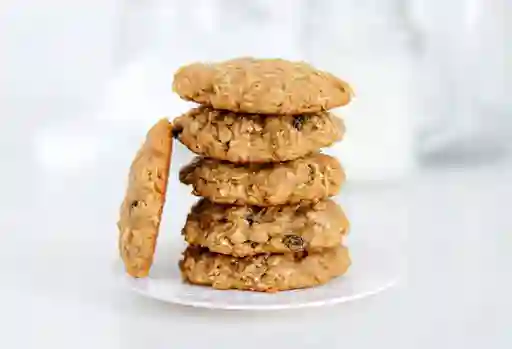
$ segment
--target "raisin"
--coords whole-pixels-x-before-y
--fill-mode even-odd
[[[130,204],[130,213],[131,215],[132,211],[136,209],[141,207],[141,206],[145,205],[145,202],[141,200],[133,200]]]
[[[183,131],[183,127],[180,125],[176,125],[178,126],[173,127],[172,131],[172,135],[174,138],[178,138],[179,136]]]
[[[284,237],[283,242],[286,247],[292,251],[296,252],[303,251],[305,247],[305,243],[302,237],[301,237],[297,235],[288,235]]]
[[[315,167],[313,165],[309,164],[308,165],[308,172],[309,170],[308,177],[308,182],[313,182],[315,178]]]
[[[308,252],[306,251],[301,251],[296,253],[295,252],[294,257],[296,261],[300,261],[304,259],[308,256]]]
[[[252,206],[245,217],[245,219],[250,227],[251,226],[256,223],[258,223],[258,221],[264,213],[265,208],[256,206]]]
[[[293,127],[298,130],[302,130],[304,123],[307,121],[308,117],[309,116],[303,115],[299,115],[301,116],[294,117],[293,120]]]
[[[254,215],[250,214],[245,218],[249,226],[252,226],[254,223]]]

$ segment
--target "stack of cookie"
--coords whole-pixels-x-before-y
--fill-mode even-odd
[[[183,234],[189,245],[184,254],[180,266],[184,279],[190,283],[212,286],[219,289],[241,289],[259,291],[276,291],[309,287],[322,284],[344,273],[350,264],[347,248],[342,246],[343,238],[347,233],[349,224],[341,208],[329,198],[337,194],[345,178],[343,169],[335,158],[319,153],[320,149],[340,140],[345,132],[342,120],[328,112],[329,109],[347,104],[352,94],[349,85],[328,73],[317,70],[307,64],[277,59],[242,58],[214,64],[193,64],[182,68],[174,75],[174,91],[184,99],[197,102],[200,106],[175,119],[173,123],[172,135],[199,156],[180,171],[180,181],[193,187],[193,194],[202,197],[189,213]]]

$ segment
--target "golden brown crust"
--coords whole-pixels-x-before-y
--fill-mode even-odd
[[[185,66],[179,69],[174,76],[173,90],[184,99],[211,106],[216,109],[223,109],[238,112],[265,114],[297,114],[322,111],[348,104],[353,94],[349,85],[345,82],[326,72],[320,71],[305,62],[293,62],[281,59],[259,59],[244,57],[221,62],[209,64],[203,63],[197,63]]]
[[[148,275],[152,263],[164,204],[169,172],[172,143],[171,125],[167,119],[162,119],[151,128],[147,134],[145,142],[138,151],[131,165],[126,195],[120,209],[120,218],[118,222],[119,234],[119,246],[120,254],[128,274],[135,277],[144,277]]]
[[[205,158],[198,157],[180,171],[180,182],[194,186],[194,195],[205,197],[215,203],[239,205],[271,206],[298,203],[304,201],[314,201],[335,195],[339,192],[342,183],[345,179],[345,174],[338,160],[330,156],[322,154],[315,154],[310,156],[287,162],[271,164],[249,164],[244,166]]]
[[[341,246],[325,250],[320,253],[297,253],[262,255],[251,257],[239,258],[210,252],[205,249],[190,247],[184,252],[183,260],[179,263],[184,280],[193,284],[211,286],[217,289],[235,289],[268,292],[273,292],[311,287],[324,284],[332,279],[345,273],[350,266],[351,262],[347,248]]]
[[[343,122],[337,117],[328,112],[305,114],[299,116],[285,115],[275,116],[256,114],[243,114],[213,109],[209,107],[200,107],[191,110],[173,121],[174,127],[174,135],[193,152],[203,156],[238,163],[254,163],[277,162],[293,160],[310,154],[341,140],[345,130]]]
[[[263,253],[286,253],[303,251],[318,252],[326,248],[332,248],[341,244],[344,236],[348,233],[349,223],[340,206],[330,199],[323,200],[316,202],[305,202],[293,205],[272,206],[263,208],[254,206],[236,206],[216,204],[202,198],[192,209],[182,232],[188,244],[205,247],[213,252],[240,257],[251,256]]]

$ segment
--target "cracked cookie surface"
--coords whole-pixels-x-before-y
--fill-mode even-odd
[[[162,119],[151,128],[147,134],[145,141],[137,153],[130,168],[126,194],[120,209],[120,217],[118,223],[119,234],[118,245],[121,257],[124,263],[126,271],[129,275],[136,277],[144,277],[148,275],[152,263],[164,204],[169,172],[172,144],[171,125],[167,119]]]
[[[317,252],[323,249],[336,247],[341,244],[344,236],[348,233],[349,223],[341,207],[331,200],[327,199],[316,202],[305,202],[293,205],[284,205],[267,207],[247,206],[238,206],[215,204],[205,199],[201,199],[191,210],[182,233],[189,244],[208,248],[212,252],[241,257],[250,256],[263,253],[285,253],[306,251],[311,252]]]
[[[320,253],[296,253],[263,255],[241,258],[214,253],[202,248],[188,247],[185,251],[182,259],[179,264],[183,279],[189,283],[214,287],[218,289],[235,289],[268,292],[274,292],[311,287],[321,285],[345,273],[351,265],[348,249],[342,246],[324,250]]]
[[[181,98],[210,106],[216,109],[221,109],[242,112],[264,114],[297,114],[323,111],[348,104],[352,98],[353,92],[348,84],[329,73],[315,69],[310,64],[303,62],[294,62],[282,59],[259,59],[248,57],[244,57],[215,63],[196,63],[182,67],[174,74],[173,89]]]
[[[195,195],[204,197],[215,203],[239,205],[271,206],[298,203],[304,201],[315,201],[336,195],[345,179],[345,173],[337,159],[327,155],[318,153],[313,155],[287,162],[268,164],[253,164],[241,165],[205,158],[197,157],[190,163],[182,168],[180,172],[180,182],[193,186]]]
[[[273,116],[257,114],[242,114],[205,107],[200,107],[191,110],[173,121],[174,126],[173,133],[177,139],[195,153],[206,157],[238,163],[254,163],[277,162],[292,160],[308,155],[341,140],[345,130],[342,120],[328,112],[305,114],[299,116],[285,115]]]

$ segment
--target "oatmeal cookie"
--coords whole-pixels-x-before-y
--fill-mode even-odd
[[[149,130],[144,143],[137,153],[131,165],[130,170],[126,195],[120,209],[120,218],[118,222],[119,236],[119,246],[120,254],[128,274],[135,277],[144,277],[148,275],[153,259],[165,196],[169,173],[170,159],[172,148],[172,127],[167,119],[162,119]]]
[[[340,119],[328,112],[319,112],[297,116],[287,115],[275,116],[256,114],[240,114],[232,112],[212,109],[211,107],[199,107],[192,110],[174,120],[173,135],[193,152],[203,156],[238,163],[255,162],[253,163],[278,162],[296,159],[317,151],[322,147],[326,147],[341,139],[345,131],[344,125]]]
[[[185,184],[193,186],[195,195],[204,197],[215,203],[241,205],[269,206],[298,203],[302,201],[313,201],[336,195],[345,179],[345,174],[338,160],[328,155],[318,153],[313,155],[287,162],[268,164],[253,164],[241,165],[205,158],[198,157],[180,170],[180,181]]]
[[[294,62],[281,59],[259,59],[244,57],[216,63],[196,63],[182,67],[174,75],[173,90],[184,99],[211,106],[216,109],[223,109],[238,112],[265,114],[297,114],[322,111],[348,104],[352,98],[353,92],[348,84],[329,73],[315,69],[310,65],[304,62]]]
[[[235,289],[268,292],[272,292],[304,288],[316,286],[326,283],[332,279],[345,273],[348,269],[351,263],[347,247],[341,246],[325,250],[320,253],[309,253],[305,252],[282,254],[267,254],[241,258],[209,252],[206,248],[188,247],[185,251],[182,259],[179,264],[184,281],[194,284],[211,286],[217,289]]]
[[[344,236],[348,233],[349,223],[341,207],[331,200],[327,199],[316,202],[305,202],[298,204],[266,207],[248,206],[236,206],[216,204],[202,198],[191,210],[182,233],[189,244],[208,248],[212,252],[242,257],[265,253],[284,253],[305,251],[316,252],[326,248],[332,248],[341,244]]]

